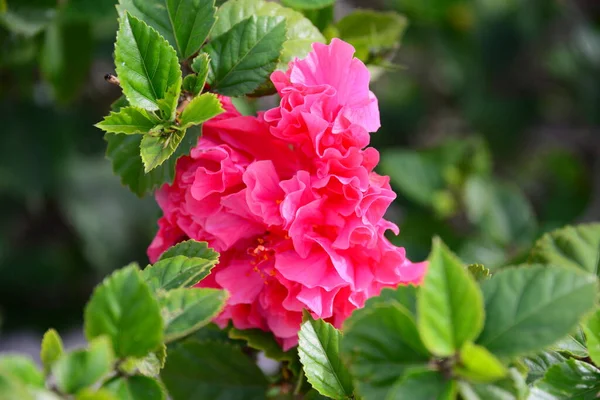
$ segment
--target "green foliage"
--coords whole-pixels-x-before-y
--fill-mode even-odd
[[[214,0],[205,0],[201,1],[187,0],[119,0],[121,9],[142,20],[152,27],[176,49],[180,59],[186,59],[193,55],[201,46],[208,35],[215,22],[215,13]]]
[[[159,187],[164,183],[171,183],[175,175],[175,167],[177,159],[186,154],[195,146],[201,133],[200,128],[189,128],[177,149],[169,159],[159,166],[155,168],[147,174],[144,173],[144,167],[140,154],[141,143],[143,136],[138,135],[128,136],[124,135],[106,134],[104,139],[108,142],[107,153],[107,157],[112,161],[114,173],[121,177],[121,182],[130,188],[134,193],[140,197],[153,190]]]
[[[181,125],[183,129],[194,125],[198,125],[225,111],[224,110],[216,95],[207,93],[196,97],[188,104],[181,114]]]
[[[63,344],[61,339],[57,331],[53,329],[49,329],[44,335],[42,339],[41,345],[40,358],[44,368],[44,372],[48,373],[52,367],[53,364],[62,356],[63,352]]]
[[[119,400],[164,400],[166,396],[161,386],[157,380],[143,376],[133,376],[131,377],[122,377],[116,378],[106,383],[104,387],[107,391],[115,394]]]
[[[25,357],[17,355],[4,355],[0,357],[0,371],[5,371],[9,373],[21,383],[25,385],[42,388],[44,385],[44,379],[43,375],[33,361]]]
[[[122,16],[115,47],[115,60],[117,74],[123,91],[131,105],[149,110],[159,110],[159,101],[166,98],[168,90],[172,87],[178,88],[181,84],[181,73],[176,52],[167,41],[162,38],[158,32],[133,16],[126,13]]]
[[[206,325],[223,309],[228,296],[225,291],[214,289],[184,288],[179,288],[168,291],[160,297],[160,302],[163,319],[165,323],[165,342],[168,343],[184,337]]]
[[[192,240],[188,240],[180,243],[172,247],[161,255],[160,259],[153,265],[146,268],[142,273],[143,278],[152,290],[156,291],[160,289],[165,290],[170,290],[185,287],[191,287],[207,276],[218,261],[218,254],[208,247],[205,242],[197,242]]]
[[[170,350],[165,367],[161,373],[161,377],[171,397],[175,400],[195,398],[220,398],[234,400],[264,399],[268,382],[256,364],[239,349],[233,345],[221,342],[201,341],[190,339],[174,345]]]
[[[535,245],[531,253],[531,261],[535,262],[560,265],[577,268],[593,273],[600,276],[600,224],[596,223],[574,226],[568,226],[548,233],[541,238]]]
[[[111,339],[114,350],[117,357],[140,357],[158,348],[163,339],[163,323],[158,302],[148,287],[144,282],[137,265],[131,265],[116,272],[104,280],[101,285],[96,288],[85,310],[85,334],[89,340],[102,335],[106,335]]]
[[[349,373],[342,363],[339,353],[339,345],[341,333],[330,324],[321,320],[315,320],[305,311],[304,316],[305,321],[302,325],[299,334],[299,345],[298,349],[301,363],[302,362],[307,380],[322,395],[335,399],[342,399],[353,398],[353,384]]]
[[[587,348],[589,351],[589,356],[596,365],[600,365],[600,310],[596,310],[596,312],[585,322],[584,327],[585,337],[587,341]]]
[[[160,121],[155,115],[141,108],[132,106],[122,107],[118,112],[112,112],[95,126],[107,132],[113,133],[136,134],[143,134],[153,129]]]
[[[459,376],[462,376],[473,382],[493,382],[499,380],[507,375],[507,368],[484,347],[467,342],[460,351],[460,365],[456,370]]]
[[[407,25],[406,18],[394,12],[380,12],[369,10],[361,10],[352,13],[341,19],[335,26],[340,39],[348,42],[354,46],[356,50],[356,56],[364,61],[370,60],[373,56],[382,55],[387,51],[391,50],[397,47]]]
[[[543,379],[537,382],[534,390],[532,394],[532,399],[576,399],[587,400],[595,399],[600,391],[600,370],[587,362],[571,359],[565,362],[551,366],[548,370]]]
[[[319,42],[325,42],[325,38],[313,24],[299,12],[283,7],[276,3],[260,0],[229,0],[219,8],[217,15],[218,19],[211,34],[216,37],[228,31],[236,24],[254,15],[261,16],[281,17],[285,18],[287,36],[284,43],[277,69],[287,70],[288,62],[292,60],[296,57],[303,58],[312,48],[312,43]]]
[[[198,95],[204,87],[207,78],[209,67],[210,57],[205,53],[201,53],[193,60],[192,69],[197,73],[188,75],[184,78],[183,85],[183,90],[187,91],[194,95]]]
[[[341,344],[342,356],[347,360],[351,372],[357,384],[358,393],[366,399],[377,399],[386,398],[394,386],[400,381],[405,373],[415,367],[423,367],[428,363],[430,356],[420,338],[414,318],[400,303],[391,304],[375,304],[370,307],[353,314],[345,323],[343,328],[344,334]]]
[[[429,261],[428,273],[418,296],[418,324],[420,335],[427,348],[434,354],[442,357],[452,355],[468,341],[475,339],[482,329],[484,318],[482,297],[475,281],[461,263],[439,239],[435,239]]]
[[[212,40],[203,50],[210,56],[210,65],[207,80],[214,92],[229,96],[238,96],[250,93],[266,80],[277,64],[286,35],[285,19],[278,17],[259,17],[253,16],[236,24],[228,31]]]
[[[248,346],[257,350],[263,351],[268,358],[279,361],[284,361],[291,363],[295,362],[297,355],[295,350],[283,351],[280,344],[273,337],[272,333],[263,331],[258,329],[251,329],[239,330],[235,328],[228,329],[229,338],[242,340],[246,341]]]
[[[97,337],[90,342],[89,349],[83,350],[79,350],[63,355],[52,368],[52,372],[56,380],[57,386],[62,392],[71,394],[79,391],[86,387],[93,385],[107,375],[111,370],[114,357],[110,340],[106,337]]]
[[[593,308],[596,302],[597,283],[594,277],[566,267],[533,265],[519,268],[510,268],[499,272],[481,285],[485,301],[486,317],[485,327],[476,342],[498,356],[508,358],[541,350],[545,347],[551,345],[574,329],[581,318]]]
[[[147,173],[161,165],[173,155],[184,138],[186,131],[184,130],[174,130],[166,135],[155,136],[149,135],[143,135],[140,145],[140,153],[145,173]]]

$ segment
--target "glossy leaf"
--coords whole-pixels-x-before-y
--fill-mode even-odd
[[[396,303],[402,305],[416,320],[417,312],[417,296],[419,289],[413,285],[400,285],[396,288],[384,288],[379,295],[368,299],[365,306],[366,309],[371,305],[386,303]],[[360,313],[360,310],[355,312]]]
[[[532,250],[530,258],[531,262],[544,263],[568,267],[578,268],[596,275],[600,277],[600,223],[593,223],[574,226],[568,226],[548,233],[538,240]]]
[[[181,288],[171,290],[163,294],[159,299],[162,310],[163,319],[165,323],[165,342],[171,342],[186,336],[211,322],[216,315],[221,312],[228,297],[227,292],[223,290],[203,288]]]
[[[107,132],[129,134],[142,133],[146,133],[153,129],[159,122],[158,118],[151,113],[138,107],[129,106],[121,108],[118,112],[112,112],[101,121],[94,126]]]
[[[205,85],[206,80],[208,73],[210,57],[205,53],[200,53],[193,61],[192,68],[197,74],[191,74],[185,77],[183,83],[183,89],[189,92],[195,96],[199,94],[203,89]]]
[[[481,285],[485,300],[486,320],[485,327],[476,342],[498,356],[508,358],[527,353],[538,351],[560,339],[573,330],[581,318],[594,307],[597,291],[597,283],[595,277],[577,270],[552,266],[533,265],[502,270]]]
[[[164,135],[157,136],[145,135],[143,136],[140,144],[140,153],[144,167],[144,172],[147,173],[160,166],[173,155],[182,141],[187,131],[174,130]]]
[[[551,349],[567,354],[571,356],[580,358],[584,358],[588,356],[588,350],[586,344],[586,339],[584,335],[583,331],[579,325],[574,331],[574,332],[566,336],[551,346]]]
[[[341,333],[330,324],[322,320],[315,320],[305,311],[304,320],[299,333],[299,345],[298,349],[300,360],[303,365],[306,378],[313,388],[323,395],[336,399],[350,398],[353,394],[353,386],[350,374],[342,362],[339,353],[339,345]]]
[[[259,17],[253,16],[245,20],[241,21],[224,34],[213,39],[203,50],[210,56],[210,66],[207,79],[212,91],[228,96],[238,96],[250,93],[266,80],[277,64],[286,35],[285,20],[280,17]]]
[[[162,400],[166,399],[166,395],[158,381],[152,378],[144,376],[132,376],[130,377],[121,377],[113,379],[104,385],[104,389],[116,395],[119,400]]]
[[[483,265],[481,264],[470,264],[467,268],[475,280],[479,282],[488,279],[491,275],[490,270]]]
[[[555,351],[544,351],[532,356],[524,357],[522,361],[528,369],[527,382],[530,383],[542,378],[551,366],[566,361],[566,357]]]
[[[63,353],[63,344],[61,339],[57,331],[53,329],[49,329],[44,335],[42,339],[41,345],[40,358],[45,372],[48,373],[55,362],[60,358]]]
[[[548,397],[538,392],[533,392],[532,399],[544,398],[547,399],[568,399],[589,400],[596,399],[599,392],[600,394],[600,371],[592,365],[582,361],[571,359],[562,363],[553,365],[547,372],[543,379],[540,380],[536,383],[535,388],[550,396]]]
[[[198,242],[192,240],[180,243],[168,250],[162,255],[158,262],[142,271],[142,277],[154,292],[159,289],[170,290],[183,287],[191,287],[207,276],[218,261],[218,255],[203,242]]]
[[[482,295],[475,281],[459,260],[439,239],[435,239],[429,259],[428,271],[422,286],[419,291],[417,304],[418,314],[418,327],[423,341],[429,350],[439,356],[450,356],[459,350],[465,342],[474,340],[482,329],[484,317]]]
[[[254,361],[243,353],[240,349],[227,343],[206,341],[187,340],[175,344],[169,350],[166,364],[161,373],[161,378],[173,400],[185,400],[193,398],[205,399],[252,400],[265,399],[268,382]]]
[[[75,393],[97,382],[111,371],[114,356],[111,343],[108,337],[98,337],[90,342],[89,349],[85,350],[78,350],[64,355],[53,365],[52,372],[56,380],[57,387],[64,393]]]
[[[341,342],[341,352],[355,380],[359,394],[367,399],[385,399],[387,395],[395,384],[399,382],[404,374],[412,368],[423,366],[429,362],[430,355],[420,339],[414,319],[408,310],[399,304],[377,304],[352,315],[345,323],[343,329],[344,335]]]
[[[217,15],[218,19],[213,29],[212,34],[214,38],[226,32],[236,24],[254,15],[259,16],[284,17],[286,23],[287,37],[284,43],[277,69],[286,70],[289,62],[296,57],[303,58],[312,50],[312,44],[318,42],[325,43],[325,39],[319,30],[301,13],[282,6],[274,2],[258,0],[229,0],[219,8]]]
[[[161,165],[151,171],[147,174],[144,173],[144,167],[140,155],[140,147],[142,139],[142,135],[128,135],[106,134],[105,139],[108,143],[106,155],[111,160],[114,173],[121,177],[121,182],[130,188],[130,190],[140,197],[149,192],[161,186],[165,183],[171,183],[175,175],[175,165],[178,158],[190,152],[191,148],[197,144],[201,131],[199,127],[191,127],[187,131],[181,143],[173,155]]]
[[[165,39],[160,36],[158,32],[133,16],[126,13],[121,18],[120,26],[117,36],[115,48],[115,58],[116,70],[123,92],[131,105],[149,110],[156,110],[160,109],[159,100],[166,98],[168,90],[172,87],[180,88],[181,82],[181,73],[176,52]]]
[[[147,284],[143,281],[140,272],[136,266],[129,266],[114,273],[103,281],[95,290],[85,309],[85,321],[84,325],[86,337],[92,339],[101,335],[106,335],[111,339],[114,350],[117,357],[142,357],[159,347],[163,338],[163,323],[158,303]]]
[[[180,59],[186,59],[193,55],[202,45],[214,24],[216,8],[214,0],[119,0],[120,7],[150,25],[176,49]]]
[[[206,93],[194,98],[186,107],[183,111],[180,117],[180,120],[182,128],[186,128],[193,125],[198,125],[210,119],[223,112],[224,112],[220,101],[216,95],[210,93]]]

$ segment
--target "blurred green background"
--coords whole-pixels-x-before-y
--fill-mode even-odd
[[[383,128],[372,136],[372,144],[382,152],[380,172],[390,175],[398,197],[388,216],[401,226],[401,235],[391,240],[406,247],[410,259],[421,260],[427,256],[432,235],[440,235],[465,261],[483,263],[494,269],[518,261],[541,233],[566,224],[600,219],[600,2],[594,0],[394,0],[354,1],[336,6],[338,18],[357,7],[399,11],[409,18],[409,25],[393,63],[398,66],[372,84],[380,104]],[[41,331],[52,325],[59,329],[77,325],[92,288],[108,272],[133,260],[146,263],[145,249],[154,234],[159,212],[152,198],[138,199],[121,185],[104,156],[105,145],[101,131],[93,127],[108,111],[110,105],[121,93],[103,80],[104,74],[113,71],[112,50],[118,21],[113,0],[0,0],[0,317],[2,334],[24,329]]]

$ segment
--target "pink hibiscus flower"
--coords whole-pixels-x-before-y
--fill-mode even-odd
[[[203,125],[203,135],[189,156],[178,160],[175,180],[172,185],[164,185],[156,196],[164,215],[159,221],[159,232],[147,251],[152,262],[171,245],[188,238],[207,242],[221,253],[220,263],[200,286],[228,289],[231,296],[225,309],[215,321],[224,326],[229,320],[239,329],[255,328],[271,331],[286,350],[296,344],[303,308],[339,327],[352,311],[386,287],[421,282],[427,266],[423,263],[412,263],[406,258],[404,249],[391,244],[384,235],[388,229],[398,234],[398,227],[384,219],[384,213],[395,197],[387,178],[372,171],[379,161],[378,151],[367,147],[370,134],[380,127],[376,97],[369,90],[369,72],[362,62],[353,57],[354,49],[347,43],[334,39],[330,45],[316,44],[305,59],[292,61],[287,72],[274,72],[271,77],[281,97],[280,106],[254,117],[241,116],[226,97],[221,99],[227,111]]]

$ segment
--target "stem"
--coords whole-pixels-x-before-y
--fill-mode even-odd
[[[296,386],[293,392],[293,395],[299,395],[303,383],[304,377],[304,370],[302,369],[301,368],[300,372],[296,385]]]

